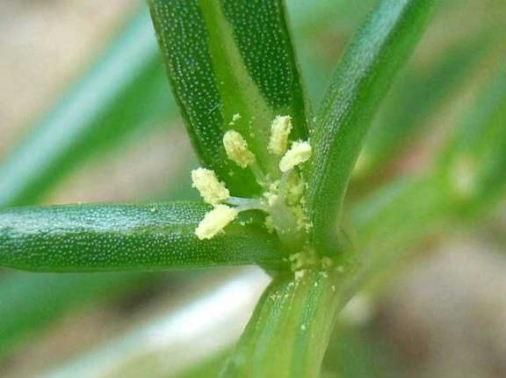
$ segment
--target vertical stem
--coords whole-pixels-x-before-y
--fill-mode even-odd
[[[338,286],[342,275],[336,271],[314,271],[306,270],[303,276],[284,275],[276,277],[264,293],[237,347],[223,373],[223,377],[319,377],[320,368],[334,323],[337,310],[340,304]]]

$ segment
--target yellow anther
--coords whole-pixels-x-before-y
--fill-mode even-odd
[[[224,183],[219,181],[214,171],[208,169],[202,168],[198,168],[192,171],[192,175],[193,187],[197,188],[204,201],[209,204],[214,205],[227,200],[230,196],[229,190],[226,187]]]
[[[195,231],[195,235],[201,240],[206,239],[210,239],[219,233],[232,221],[237,218],[239,212],[235,209],[225,205],[216,205],[212,210],[208,212],[199,224]]]
[[[255,156],[249,149],[246,141],[241,134],[234,130],[230,130],[225,133],[223,138],[223,142],[225,149],[227,155],[229,159],[233,161],[238,165],[243,168],[247,167],[255,162]]]
[[[290,149],[285,154],[282,158],[279,164],[279,169],[284,173],[292,169],[296,166],[304,163],[310,158],[312,153],[312,149],[308,141],[299,141],[293,143]]]
[[[271,133],[269,142],[268,147],[269,152],[279,156],[283,155],[286,152],[288,144],[288,138],[290,133],[292,129],[291,118],[290,116],[276,116],[271,125]]]

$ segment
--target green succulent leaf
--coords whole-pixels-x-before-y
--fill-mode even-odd
[[[227,159],[223,144],[223,135],[230,128],[240,132],[256,155],[259,166],[266,172],[273,172],[276,168],[266,149],[272,120],[277,115],[291,115],[294,126],[292,133],[294,139],[307,137],[305,103],[285,18],[284,3],[280,0],[266,1],[232,0],[209,1],[201,0],[150,0],[151,13],[170,80],[195,148],[203,164],[214,170],[224,180],[235,195],[249,195],[257,193],[260,189],[251,171],[242,169]]]
[[[0,212],[0,265],[25,270],[74,272],[131,270],[148,271],[224,265],[259,264],[267,266],[279,266],[281,260],[276,241],[264,228],[253,223],[247,225],[233,224],[227,226],[225,233],[210,240],[199,240],[193,233],[209,207],[199,203],[177,202],[172,203],[145,205],[91,205],[57,206],[45,208],[13,208]]]
[[[313,241],[325,254],[335,250],[336,243],[333,239],[350,175],[374,114],[397,72],[410,55],[424,28],[435,0],[383,0],[372,13],[359,33],[353,38],[338,67],[317,117],[316,123],[311,138],[314,150],[313,163],[309,173],[308,207],[313,228]]]

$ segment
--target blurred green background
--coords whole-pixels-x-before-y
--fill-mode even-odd
[[[0,143],[0,206],[86,202],[139,201],[195,197],[189,186],[189,169],[196,163],[168,88],[145,4],[134,0],[18,1],[0,1]],[[156,274],[34,274],[0,270],[0,377],[58,376],[67,377],[212,376],[239,334],[268,278],[256,268]],[[325,361],[325,377],[506,377],[506,260],[505,249],[506,209],[501,191],[484,218],[464,225],[457,220],[408,245],[413,251],[352,300],[341,317]],[[502,0],[443,0],[423,40],[385,100],[357,166],[349,196],[352,203],[361,203],[391,181],[421,174],[436,162],[452,158],[439,155],[456,129],[468,119],[467,113],[489,91],[494,99],[506,98],[506,83],[496,78],[504,76],[506,3]],[[287,0],[295,47],[311,102],[316,108],[337,60],[350,37],[376,1],[322,0],[309,1]],[[506,100],[499,105],[498,128],[506,128]]]

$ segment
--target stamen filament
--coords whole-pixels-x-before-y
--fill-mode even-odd
[[[228,205],[236,206],[234,208],[240,212],[250,210],[255,210],[268,211],[267,207],[261,199],[255,198],[232,197],[227,200]]]

